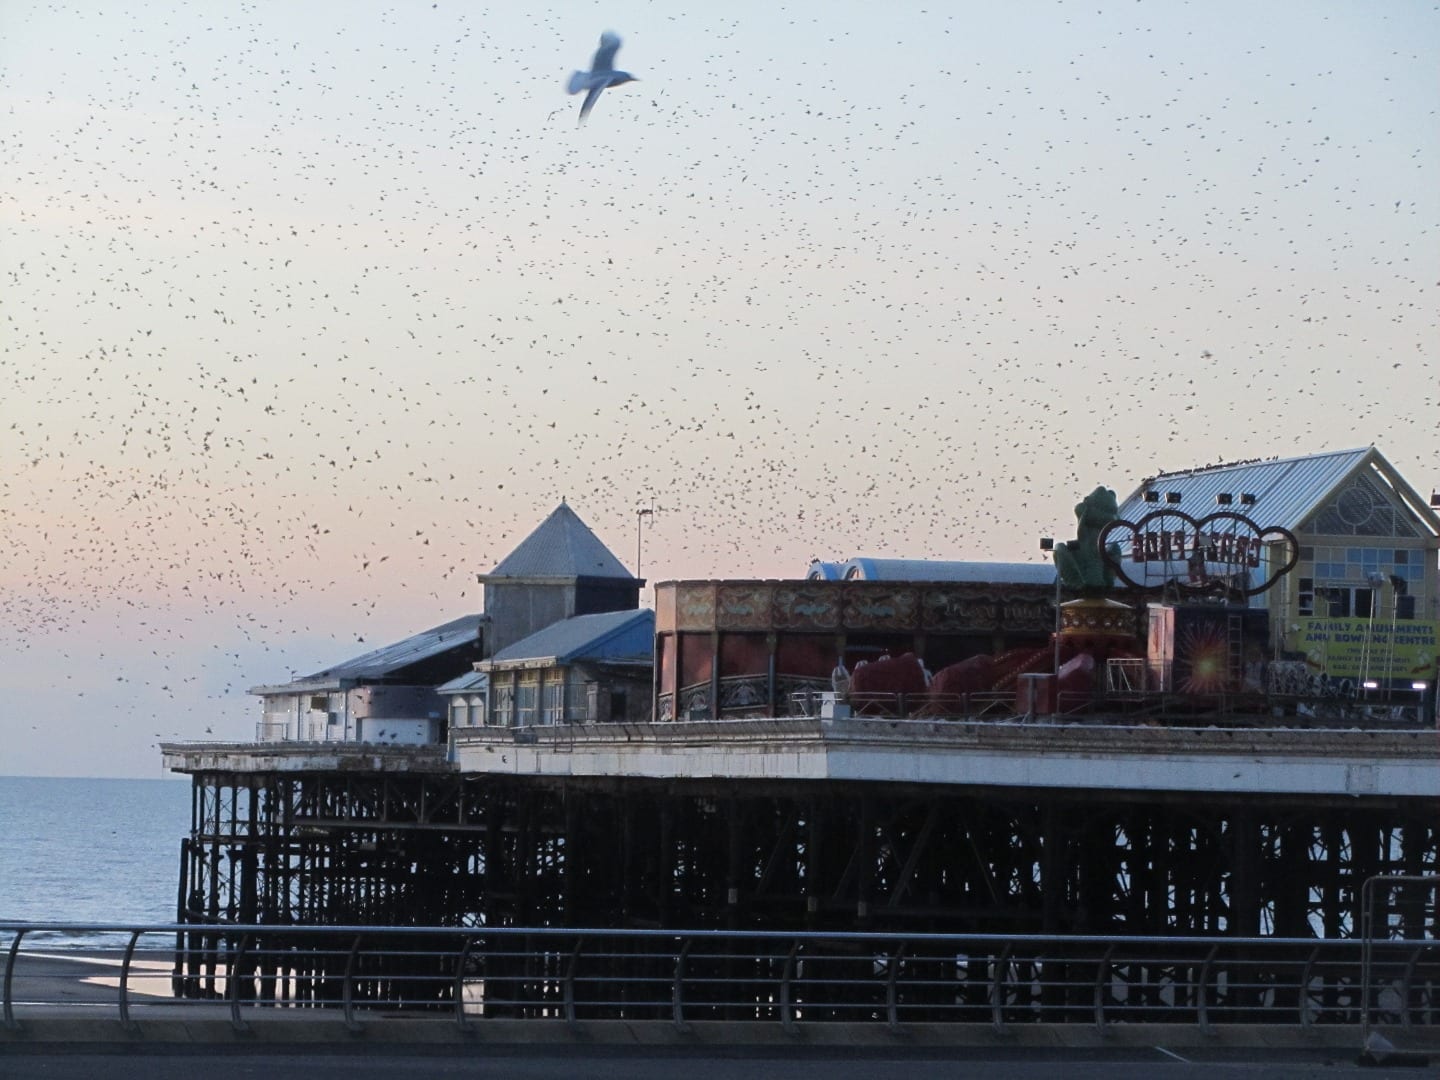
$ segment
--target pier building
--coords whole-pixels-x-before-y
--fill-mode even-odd
[[[473,669],[473,664],[484,656],[485,615],[473,613],[314,673],[297,677],[286,683],[252,687],[249,693],[261,697],[263,712],[256,733],[257,742],[292,741],[309,743],[348,742],[431,744],[443,740],[445,728],[435,691],[437,683]]]
[[[675,581],[657,585],[649,707],[601,705],[602,673],[634,679],[637,581],[602,559],[570,561],[563,582],[528,561],[534,550],[576,551],[549,539],[485,578],[488,628],[492,581],[520,632],[440,688],[468,719],[432,745],[271,742],[165,744],[166,766],[193,776],[193,818],[182,856],[181,916],[211,948],[224,922],[506,926],[840,929],[1340,937],[1355,933],[1363,882],[1377,874],[1440,872],[1433,649],[1381,641],[1381,631],[1408,623],[1417,641],[1434,632],[1440,521],[1374,450],[1155,475],[1122,501],[1102,487],[1077,506],[1077,533],[1050,568],[924,572],[871,563],[854,574],[821,566],[792,581]],[[1371,641],[1353,678],[1343,649],[1313,654],[1305,620],[1356,621]],[[503,590],[525,586],[563,590],[530,600]]]

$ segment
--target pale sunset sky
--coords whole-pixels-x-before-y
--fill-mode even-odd
[[[800,576],[815,556],[1037,560],[1040,535],[1073,536],[1073,503],[1100,483],[1126,493],[1158,470],[1376,444],[1423,494],[1440,484],[1436,282],[1440,282],[1440,11],[1434,3],[1216,0],[884,4],[785,0],[685,3],[43,2],[0,0],[0,272],[0,661],[0,774],[159,776],[161,738],[253,738],[260,708],[246,688],[317,669],[481,607],[477,582],[564,497],[628,566],[635,562],[636,507],[654,502],[642,567],[645,578]],[[563,85],[610,28],[625,38],[616,63],[641,81],[605,91],[585,127]]]

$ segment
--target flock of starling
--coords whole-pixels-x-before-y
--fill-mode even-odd
[[[982,11],[753,3],[687,12],[627,7],[593,13],[442,3],[303,8],[153,2],[113,9],[24,1],[6,6],[3,283],[0,626],[11,698],[0,741],[35,762],[44,728],[84,731],[100,769],[153,770],[155,737],[251,737],[258,703],[245,693],[482,607],[474,576],[490,569],[564,497],[628,565],[641,536],[645,578],[800,576],[814,557],[1039,558],[1038,537],[1064,533],[1078,495],[1101,483],[1122,491],[1162,468],[1375,443],[1426,491],[1437,443],[1435,11],[1112,3]]]

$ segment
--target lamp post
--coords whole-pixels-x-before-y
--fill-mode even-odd
[[[645,517],[653,518],[654,511],[653,498],[650,506],[637,508],[636,512],[637,518],[637,551],[635,575],[637,579],[641,577],[642,535],[642,527]]]
[[[1051,691],[1055,697],[1055,704],[1058,710],[1058,682],[1061,622],[1061,577],[1058,564],[1055,564],[1054,628],[1053,641],[1053,676],[1055,681]],[[1050,537],[1041,537],[1040,542],[1040,547],[1042,551],[1053,553],[1056,541]]]

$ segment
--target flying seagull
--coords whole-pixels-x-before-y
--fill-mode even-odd
[[[590,72],[574,71],[568,82],[568,93],[575,94],[585,89],[586,95],[580,111],[579,122],[583,123],[589,114],[603,89],[638,80],[630,73],[614,69],[614,58],[621,44],[621,38],[610,30],[602,34]]]

